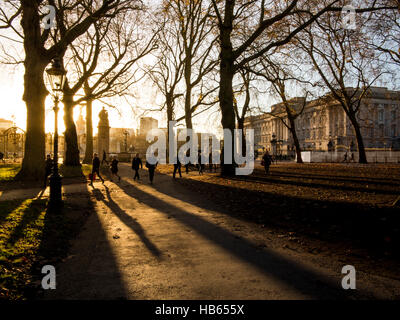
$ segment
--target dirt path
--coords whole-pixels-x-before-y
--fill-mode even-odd
[[[252,223],[240,221],[220,213],[219,209],[215,204],[207,202],[197,193],[189,192],[166,175],[156,175],[154,186],[149,185],[146,170],[142,171],[142,182],[133,182],[128,166],[122,165],[121,174],[124,178],[120,183],[107,182],[103,185],[97,182],[93,188],[82,185],[70,187],[70,193],[90,191],[96,199],[96,212],[90,216],[80,236],[75,240],[69,257],[57,267],[57,289],[46,293],[45,299],[266,299],[313,299],[400,298],[400,281],[380,275],[372,275],[357,269],[357,290],[342,290],[341,285],[341,268],[352,261],[336,261],[334,257],[328,260],[314,255],[295,251],[281,245],[277,235]]]

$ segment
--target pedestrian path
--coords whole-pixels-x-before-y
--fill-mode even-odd
[[[123,179],[119,184],[107,181],[104,185],[98,182],[92,187],[85,184],[65,186],[63,192],[71,194],[82,192],[89,192],[95,200],[94,209],[81,233],[73,243],[69,257],[57,266],[57,289],[46,292],[45,299],[309,299],[386,298],[400,295],[400,281],[378,275],[366,275],[360,272],[356,290],[343,290],[341,268],[343,264],[336,261],[321,261],[316,257],[276,247],[273,238],[264,237],[266,232],[252,224],[237,220],[223,213],[220,207],[203,199],[201,195],[188,191],[170,176],[156,174],[154,185],[149,184],[146,170],[141,170],[142,181],[133,181],[129,166],[121,164],[120,173]],[[23,194],[6,192],[0,196],[0,201],[5,198],[17,197]],[[258,245],[262,239],[263,246]],[[32,190],[31,195],[38,191]]]

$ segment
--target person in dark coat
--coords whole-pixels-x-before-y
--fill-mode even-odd
[[[182,178],[181,167],[181,161],[180,163],[179,158],[177,158],[177,163],[175,164],[174,165],[173,177],[175,180],[176,172],[178,171],[180,178]]]
[[[98,176],[101,180],[104,185],[104,180],[100,174],[100,159],[98,157],[97,153],[95,153],[93,158],[92,167],[91,183],[89,184],[93,185],[94,175],[95,174],[99,175]]]
[[[47,185],[47,181],[48,177],[52,172],[53,166],[53,160],[52,160],[50,155],[47,155],[47,157],[45,163],[45,172],[44,183],[44,187],[45,189]]]
[[[263,165],[265,169],[266,174],[269,174],[269,169],[272,162],[272,159],[267,150],[266,151],[263,156],[262,161],[263,161]]]
[[[112,176],[114,175],[118,177],[118,178],[120,182],[121,178],[118,174],[118,164],[119,162],[115,156],[114,156],[111,162],[111,163],[110,167]],[[111,181],[113,181],[112,179],[111,177]]]
[[[108,164],[106,152],[104,150],[103,153],[103,157],[101,162],[102,166],[104,162],[107,164]]]
[[[147,160],[146,163],[146,167],[148,168],[149,174],[149,179],[151,184],[153,184],[155,170],[157,165],[157,163],[155,164],[150,164]]]
[[[185,170],[186,174],[189,174],[189,170],[190,158],[185,165]],[[186,157],[190,157],[190,153],[189,150],[187,150],[186,155]]]
[[[138,180],[140,180],[139,171],[139,167],[142,168],[143,168],[142,162],[140,158],[138,152],[133,159],[132,162],[132,168],[135,172],[134,179],[135,181],[137,177]]]
[[[200,151],[198,154],[198,163],[199,175],[202,175],[203,174],[204,164],[202,164],[201,153]]]

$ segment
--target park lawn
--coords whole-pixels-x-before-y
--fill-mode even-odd
[[[20,164],[0,164],[0,181],[12,181],[18,172],[21,166]]]
[[[70,244],[70,240],[77,235],[87,216],[77,209],[82,209],[82,199],[75,200],[79,203],[79,208],[68,200],[64,203],[64,209],[53,213],[46,210],[47,203],[45,199],[25,199],[23,200],[0,201],[0,300],[23,300],[35,298],[40,290],[41,280],[41,270],[44,265],[54,265],[67,255]]]
[[[31,282],[30,270],[33,264],[37,259],[37,253],[39,248],[44,227],[44,220],[46,212],[46,200],[37,200],[29,199],[22,201],[6,201],[0,202],[0,299],[17,300],[23,298],[25,289]]]
[[[67,167],[60,163],[59,167],[60,173],[63,177],[68,178],[75,178],[85,176],[86,178],[91,171],[92,165],[84,164],[80,167]],[[21,164],[0,164],[0,182],[12,181],[20,169]]]
[[[89,173],[90,173],[92,169],[92,165],[84,164],[83,163],[81,167],[75,167],[65,166],[62,164],[59,165],[60,174],[65,178],[75,178],[84,176],[87,177]]]

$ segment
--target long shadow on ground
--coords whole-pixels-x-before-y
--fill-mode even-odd
[[[126,297],[126,289],[115,257],[105,231],[94,206],[94,200],[88,190],[82,193],[69,194],[65,195],[64,207],[58,212],[46,212],[45,225],[38,254],[43,258],[34,267],[34,273],[38,279],[42,279],[41,269],[45,264],[55,265],[57,274],[57,290],[40,291],[37,298],[49,300],[54,299],[122,299]],[[75,246],[70,245],[73,238]]]
[[[239,239],[232,233],[190,212],[165,201],[131,184],[119,186],[128,195],[137,199],[150,207],[158,210],[168,216],[173,212],[173,218],[190,228],[229,252],[241,260],[254,266],[267,275],[271,276],[288,286],[293,288],[299,292],[315,299],[345,299],[350,297],[351,293],[345,292],[340,288],[340,281],[332,281],[323,275],[311,270],[300,264],[290,260],[268,249],[256,250],[251,242],[243,238]],[[166,185],[162,183],[154,188],[158,191],[170,195],[170,184]],[[372,293],[359,291],[358,294],[365,297],[373,297]]]
[[[280,195],[268,192],[243,189],[235,187],[235,179],[229,179],[231,186],[220,185],[192,179],[183,179],[176,181],[190,190],[201,194],[211,201],[220,205],[220,211],[225,214],[252,221],[272,227],[276,227],[328,243],[358,249],[365,253],[379,257],[391,257],[397,260],[400,258],[400,208],[392,207],[381,207],[344,202],[300,198]],[[157,183],[153,186],[158,190],[176,198],[175,193]],[[196,206],[207,208],[207,203],[199,201]]]

